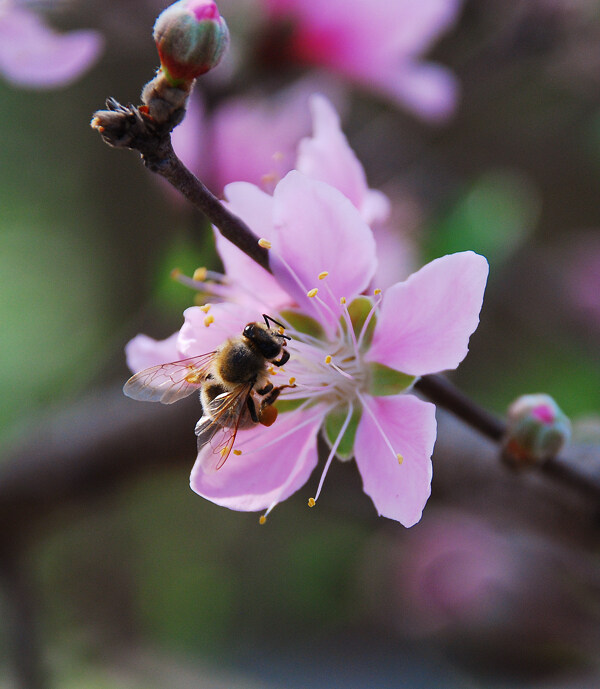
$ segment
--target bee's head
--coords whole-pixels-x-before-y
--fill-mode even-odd
[[[247,323],[244,329],[242,335],[254,345],[266,359],[270,360],[278,357],[281,352],[282,347],[286,345],[286,340],[290,338],[282,334],[278,331],[257,322]]]

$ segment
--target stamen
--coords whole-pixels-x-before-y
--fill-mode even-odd
[[[308,506],[311,508],[315,506],[316,502],[314,498],[312,497],[308,499]]]
[[[353,403],[351,401],[348,406],[348,413],[340,430],[332,447],[325,465],[317,490],[313,500],[313,504],[311,505],[311,501],[309,499],[309,506],[315,506],[314,505],[319,497],[325,478],[338,447],[352,418],[354,407]]]
[[[259,246],[266,249],[271,249],[272,247],[272,243],[268,240],[265,238],[260,238],[258,241]]]
[[[346,323],[347,328],[350,334],[354,350],[354,354],[357,359],[359,358],[359,349],[351,318],[347,307],[345,298],[343,298],[343,303],[340,299],[340,303],[342,307],[342,314]]]
[[[211,304],[205,304],[202,306],[200,306],[200,310],[204,312],[204,313],[208,313],[211,308]]]
[[[318,275],[318,279],[321,280],[325,279],[329,274],[329,272],[327,271],[323,271]]]
[[[261,515],[259,519],[259,523],[260,525],[264,525],[266,523],[267,519],[266,515],[264,514],[262,515]]]
[[[345,305],[346,303],[346,299],[345,297],[341,297],[340,300],[340,305]]]
[[[378,288],[377,287],[374,291],[374,295],[377,296],[381,294],[382,294],[382,290]]]
[[[317,293],[318,295],[318,290],[317,288],[313,288],[307,292],[307,297],[312,298],[316,297]]]
[[[206,267],[199,267],[194,271],[193,276],[192,275],[194,281],[202,282],[206,280],[208,271]]]
[[[208,327],[215,321],[214,316],[210,315],[207,315],[204,319],[204,324],[207,328]]]
[[[234,449],[233,452],[234,455],[240,456],[242,453],[242,451],[237,449]]]
[[[369,414],[385,443],[390,450],[398,464],[402,464],[404,459],[402,455],[395,450],[387,436],[383,430],[375,414],[372,409],[368,406],[365,400],[361,394],[357,390],[356,394],[363,406],[363,407],[367,412]]]
[[[288,382],[290,386],[294,386],[296,382],[296,378],[292,376],[293,377],[290,377]]]
[[[362,344],[363,340],[367,331],[368,326],[371,320],[383,298],[380,290],[377,296],[378,298],[374,301],[373,305],[366,318],[361,329],[358,340],[358,349]]]
[[[332,360],[332,356],[331,355],[327,355],[325,359],[325,363],[327,364],[331,364]]]

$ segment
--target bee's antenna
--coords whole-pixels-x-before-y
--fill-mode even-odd
[[[268,314],[263,314],[263,317],[265,321],[267,328],[270,328],[269,321],[270,321],[276,325],[277,325],[282,329],[286,328],[285,327],[285,326],[273,318],[267,315]],[[279,333],[281,337],[283,337],[288,340],[289,340],[293,339],[291,337],[283,334],[284,333]]]

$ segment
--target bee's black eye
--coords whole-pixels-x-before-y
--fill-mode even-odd
[[[247,324],[244,329],[243,332],[243,336],[247,337],[247,338],[251,339],[255,336],[255,331],[254,324]]]

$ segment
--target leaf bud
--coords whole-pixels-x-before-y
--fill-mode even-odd
[[[537,464],[557,455],[571,435],[571,425],[569,420],[550,396],[540,393],[521,396],[509,407],[507,415],[508,427],[504,444],[503,459],[513,466],[522,467]]]
[[[158,51],[163,72],[172,85],[179,86],[182,81],[191,81],[213,68],[219,63],[229,43],[229,32],[226,24],[213,0],[179,0],[164,10],[157,19],[154,26],[153,35]]]

